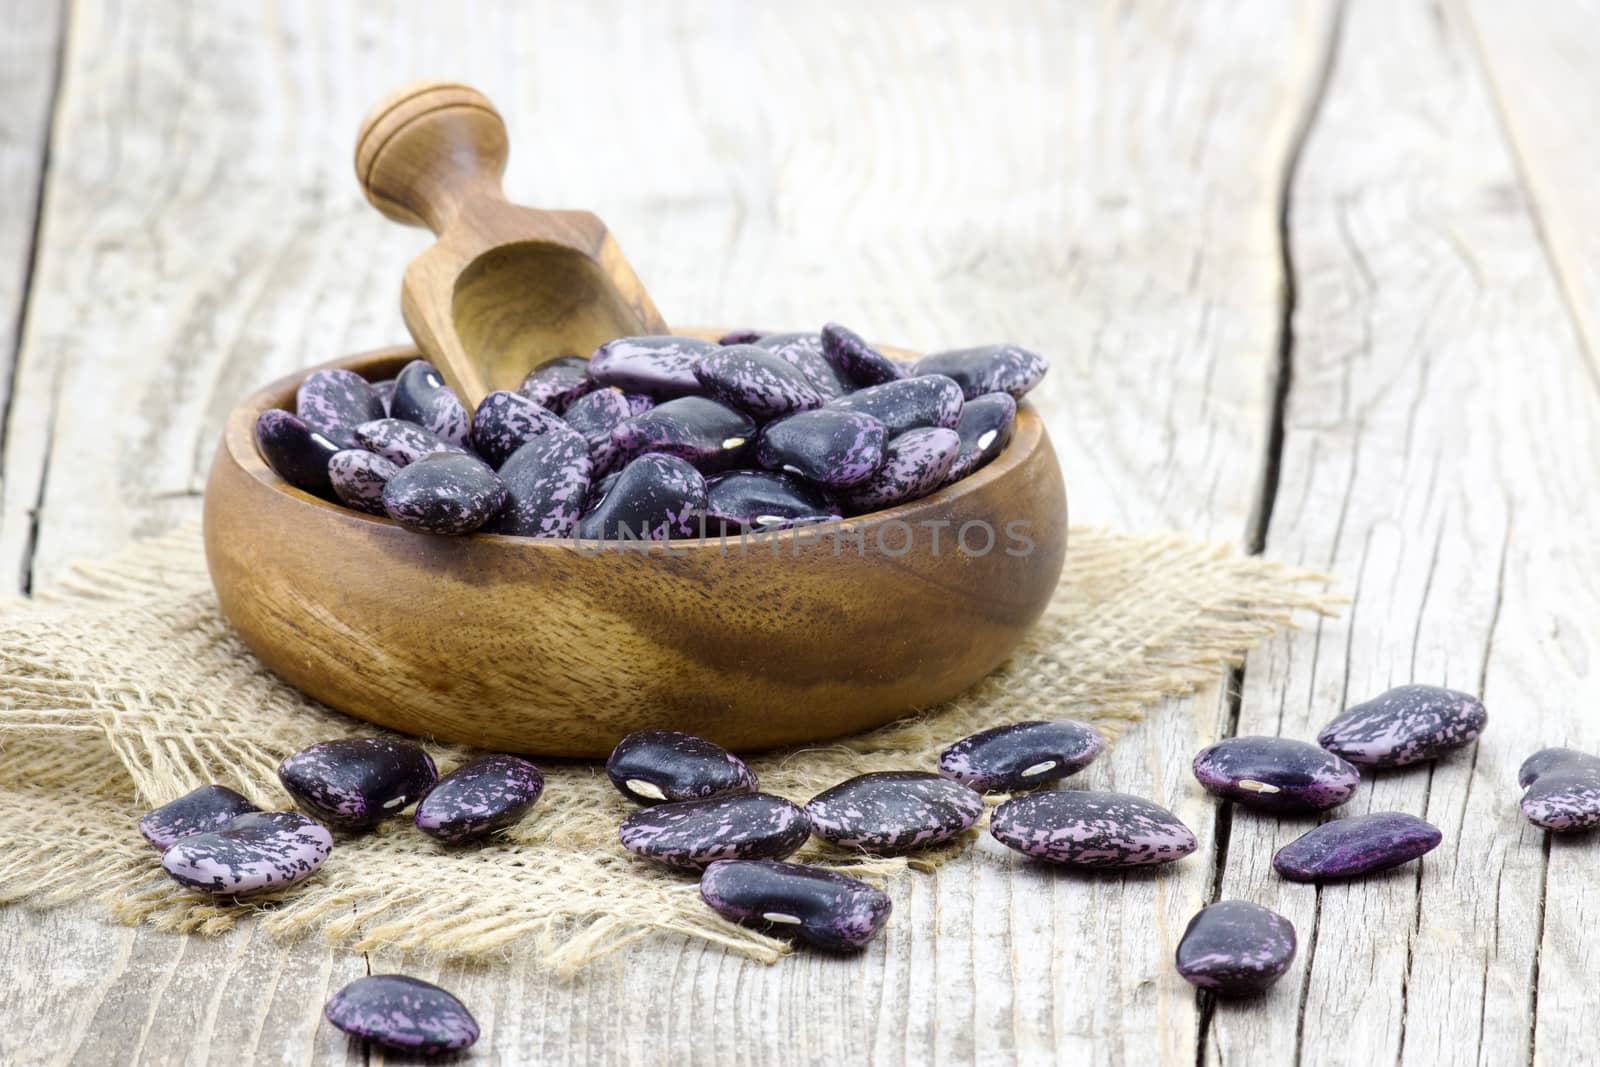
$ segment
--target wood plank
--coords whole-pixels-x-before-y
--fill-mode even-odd
[[[1266,550],[1352,579],[1356,601],[1347,616],[1274,642],[1248,661],[1239,732],[1309,738],[1342,707],[1411,680],[1483,692],[1492,720],[1480,743],[1436,764],[1375,775],[1342,814],[1398,809],[1425,816],[1444,830],[1444,844],[1420,864],[1350,884],[1293,885],[1270,872],[1271,854],[1316,821],[1235,815],[1223,895],[1256,900],[1292,918],[1303,946],[1295,968],[1265,1000],[1219,1007],[1207,1051],[1222,1064],[1271,1048],[1305,1062],[1503,1064],[1530,1060],[1536,1024],[1539,1062],[1575,1062],[1589,1046],[1575,1032],[1596,1010],[1581,930],[1594,923],[1593,901],[1573,892],[1559,912],[1540,899],[1548,870],[1543,837],[1519,818],[1515,770],[1525,756],[1543,745],[1595,739],[1595,680],[1587,664],[1600,590],[1561,530],[1586,530],[1599,516],[1600,398],[1502,133],[1468,27],[1457,11],[1358,0],[1349,5],[1331,82],[1292,189],[1290,249],[1299,294],[1281,481]]]
[[[1011,337],[1050,352],[1057,367],[1038,396],[1067,469],[1078,519],[1136,527],[1177,526],[1245,542],[1257,502],[1272,407],[1279,312],[1277,197],[1288,149],[1326,42],[1327,6],[1209,4],[1127,9],[1017,3],[994,11],[952,3],[806,9],[727,2],[673,11],[619,4],[482,6],[470,12],[414,7],[136,9],[102,0],[75,12],[39,282],[19,377],[19,419],[7,454],[0,564],[47,580],[66,562],[192,515],[212,436],[229,403],[253,383],[331,353],[393,341],[399,265],[427,239],[384,222],[359,201],[346,162],[357,117],[399,72],[469,74],[510,117],[517,137],[506,185],[515,199],[595,208],[609,222],[670,320],[806,327],[831,316],[914,347]],[[768,969],[694,944],[652,941],[567,983],[528,964],[443,972],[486,1019],[490,1055],[507,1062],[629,1062],[653,1057],[663,1041],[687,1062],[817,1062],[972,1062],[1011,1058],[1101,1062],[1192,1061],[1198,1021],[1195,997],[1169,970],[1175,935],[1208,892],[1213,860],[1204,853],[1157,877],[1087,880],[1041,872],[987,846],[932,878],[907,879],[890,933],[855,961],[800,956]],[[241,1048],[272,1062],[306,1062],[332,1048],[304,1017],[362,963],[308,943],[284,950],[247,931],[210,944],[110,929],[66,912],[61,940],[27,949],[38,919],[15,909],[0,914],[0,961],[32,960],[28,1011],[39,1018],[99,999],[79,1044],[104,1052],[131,1050],[152,1022],[210,1031],[213,1057]],[[1227,708],[1216,695],[1164,708],[1092,770],[1092,782],[1169,802],[1208,839],[1210,807],[1189,787],[1186,760],[1221,727]],[[229,975],[280,975],[293,994],[243,1028],[191,1003]],[[36,547],[6,531],[35,498],[44,500]],[[150,978],[182,953],[184,975],[162,984]],[[222,1006],[260,1007],[230,986]],[[594,55],[613,57],[608,78],[592,77]]]

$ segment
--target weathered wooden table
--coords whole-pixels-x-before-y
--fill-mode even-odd
[[[396,301],[400,267],[428,238],[382,221],[359,197],[349,161],[357,119],[376,96],[411,76],[458,76],[482,87],[509,117],[516,143],[506,185],[515,200],[595,208],[611,225],[670,320],[808,328],[831,316],[915,348],[1009,337],[1048,352],[1055,368],[1037,397],[1065,461],[1076,521],[1194,531],[1338,574],[1355,599],[1346,616],[1277,640],[1207,697],[1159,708],[1108,755],[1101,783],[1164,800],[1202,831],[1202,852],[1155,877],[1081,879],[969,860],[902,884],[895,923],[860,959],[797,956],[769,969],[693,944],[649,941],[565,983],[518,959],[496,969],[441,972],[476,1008],[487,1033],[473,1059],[509,1063],[1570,1063],[1591,1055],[1600,996],[1600,840],[1548,840],[1516,815],[1515,765],[1544,743],[1599,748],[1600,515],[1599,20],[1584,3],[928,3],[153,4],[0,2],[0,399],[4,399],[0,587],[41,588],[66,564],[193,516],[220,417],[248,387],[303,364],[404,338]],[[318,1019],[325,996],[351,977],[406,962],[270,941],[256,929],[211,941],[117,928],[77,908],[0,911],[0,1062],[327,1063],[364,1057]],[[1495,719],[1475,751],[1422,772],[1379,777],[1362,802],[1424,814],[1445,829],[1445,844],[1418,867],[1321,891],[1270,876],[1270,853],[1294,831],[1270,819],[1218,817],[1188,777],[1191,753],[1223,733],[1309,734],[1347,701],[1413,678],[1482,691]],[[1216,894],[1254,898],[1293,918],[1303,947],[1291,973],[1261,1002],[1210,1007],[1171,970],[1173,944],[1191,913]]]

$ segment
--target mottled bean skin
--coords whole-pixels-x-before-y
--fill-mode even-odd
[[[791,475],[771,472],[738,470],[725,473],[708,480],[706,514],[708,518],[708,528],[715,532],[719,524],[723,532],[733,533],[745,530],[775,530],[797,525],[838,520],[842,513],[837,504],[819,489]]]
[[[738,463],[747,452],[757,433],[757,426],[748,416],[720,402],[704,397],[693,396],[666,401],[617,425],[610,436],[619,461],[625,463],[647,452],[678,456],[706,473],[724,470]]]
[[[1387,869],[1416,859],[1438,846],[1443,836],[1436,826],[1409,814],[1398,812],[1381,812],[1330,821],[1317,826],[1279,850],[1273,858],[1273,868],[1288,880],[1306,882],[1354,877]]]
[[[416,423],[450,444],[466,447],[469,437],[469,417],[465,408],[434,367],[424,360],[415,360],[406,366],[396,378],[395,391],[390,404],[390,417]]]
[[[785,934],[827,951],[848,952],[860,949],[875,937],[890,916],[891,902],[887,895],[873,886],[840,873],[802,865],[768,860],[722,860],[708,865],[700,881],[700,896],[715,912],[736,923]]]
[[[287,757],[278,767],[279,779],[298,804],[323,821],[341,829],[364,830],[397,814],[424,795],[437,782],[437,772],[431,757],[417,745],[403,741],[378,738],[350,738],[319,743]]]
[[[506,488],[488,465],[472,455],[443,453],[429,456],[403,468],[388,481],[383,490],[384,513],[413,532],[452,536],[470,533],[488,523],[506,503],[508,496]]]
[[[1360,772],[1353,764],[1313,744],[1279,737],[1244,736],[1226,739],[1204,749],[1195,756],[1192,766],[1195,777],[1208,792],[1260,810],[1291,814],[1302,814],[1328,810],[1350,800],[1360,783]]]
[[[311,428],[294,414],[278,409],[270,409],[259,414],[254,429],[254,436],[259,453],[271,469],[290,485],[324,499],[333,500],[335,496],[328,470],[329,461],[341,450],[336,443]]]
[[[1480,700],[1468,694],[1429,685],[1408,685],[1394,688],[1373,699],[1345,710],[1318,734],[1318,744],[1351,762],[1362,766],[1393,767],[1433,759],[1475,741],[1487,723],[1487,712]]]
[[[388,482],[401,468],[382,456],[364,449],[346,449],[335,454],[329,461],[328,472],[333,489],[339,500],[352,509],[375,515],[385,515],[382,498],[383,490]]]
[[[941,374],[953,379],[960,385],[966,398],[971,400],[988,393],[1004,392],[1018,400],[1040,382],[1048,370],[1048,363],[1042,356],[1014,344],[995,344],[931,354],[918,361],[911,372],[914,376]]]
[[[942,428],[921,428],[908,431],[889,441],[885,449],[883,461],[878,470],[866,481],[845,491],[842,498],[847,510],[857,514],[891,507],[919,499],[938,489],[943,483],[960,449],[960,439],[955,431]]]
[[[425,1056],[464,1049],[474,1044],[480,1035],[480,1026],[459,999],[436,985],[405,976],[388,974],[362,977],[341,988],[325,1005],[324,1016],[332,1025],[354,1037],[399,1052]]]
[[[668,335],[619,338],[601,345],[590,358],[588,372],[594,382],[661,399],[698,394],[701,388],[693,369],[700,359],[719,347],[712,342]]]
[[[498,389],[487,394],[474,413],[471,430],[472,445],[478,455],[492,467],[499,469],[510,456],[530,440],[553,431],[569,429],[560,416],[519,394]]]
[[[391,405],[396,383],[395,379],[389,379],[372,383],[373,388],[383,403],[383,417],[388,417],[391,413]]]
[[[966,402],[956,429],[961,438],[961,449],[947,476],[947,485],[966,477],[990,462],[1003,451],[1011,439],[1017,408],[1017,401],[1007,393],[988,393]]]
[[[764,332],[752,329],[736,329],[723,334],[718,340],[718,345],[727,346],[750,344],[757,342],[764,336]]]
[[[769,470],[794,473],[826,488],[838,490],[858,486],[870,479],[883,464],[888,432],[880,421],[860,413],[824,408],[789,416],[768,424],[763,430],[756,446],[756,457],[761,466]]]
[[[361,423],[385,417],[386,411],[383,400],[376,390],[361,376],[349,370],[335,368],[316,371],[306,377],[297,389],[296,413],[307,425],[344,448],[358,447],[353,430]]]
[[[574,530],[574,537],[595,540],[660,540],[698,535],[706,502],[705,482],[699,471],[682,458],[652,453],[640,457],[626,466],[597,505],[582,516]]]
[[[507,495],[506,503],[483,529],[488,532],[534,537],[571,537],[588,497],[592,473],[592,458],[586,441],[574,430],[561,423],[556,430],[533,438],[520,447],[501,467],[498,475]]]
[[[960,740],[940,753],[938,764],[942,775],[982,792],[1028,789],[1073,775],[1093,761],[1105,747],[1103,737],[1091,725],[1073,720],[1023,721],[995,727]]]
[[[1268,909],[1244,900],[1219,901],[1198,912],[1188,925],[1175,953],[1176,970],[1190,983],[1225,997],[1249,996],[1263,992],[1285,974],[1296,954],[1297,938],[1290,920]]]
[[[138,822],[139,831],[146,841],[159,851],[164,851],[183,838],[194,834],[221,829],[238,817],[258,810],[244,796],[224,786],[213,784],[203,786],[145,814]]]
[[[928,427],[956,428],[960,423],[965,402],[961,390],[951,379],[936,374],[918,378],[906,378],[862,389],[830,401],[829,408],[860,412],[872,416],[884,424],[891,439],[913,429]]]
[[[1198,845],[1194,833],[1171,812],[1149,800],[1120,793],[1073,790],[1058,790],[1024,794],[1002,804],[992,813],[990,831],[997,841],[1027,855],[1065,865],[1095,868],[1115,868],[1160,864],[1175,861],[1193,852]]]
[[[356,440],[364,448],[386,459],[398,467],[405,467],[427,456],[437,454],[467,454],[467,449],[444,440],[431,432],[416,424],[393,418],[386,418],[362,424],[355,429]]]
[[[894,855],[942,844],[970,828],[984,810],[981,796],[960,783],[923,772],[880,772],[856,776],[817,795],[805,807],[813,832],[836,846],[859,849],[882,855]]]
[[[419,830],[447,843],[459,843],[480,839],[515,824],[533,807],[544,789],[544,777],[538,768],[528,760],[508,754],[493,754],[470,761],[440,778],[417,805],[412,821]]]
[[[1534,825],[1556,832],[1589,830],[1600,826],[1600,757],[1568,748],[1546,748],[1529,757],[1519,769],[1518,782],[1526,791],[1520,802],[1520,811]]]
[[[640,809],[626,818],[619,827],[619,840],[628,851],[659,863],[683,869],[697,869],[722,859],[780,859],[797,850],[811,834],[805,812],[789,801],[769,794],[747,793],[657,804]]]
[[[822,406],[825,399],[798,368],[768,351],[752,344],[723,347],[707,355],[696,364],[694,372],[707,395],[758,419],[765,420]]]
[[[905,369],[870,346],[862,337],[838,323],[828,323],[821,330],[822,355],[843,380],[859,388],[877,385],[896,380],[905,376]]]
[[[518,386],[517,394],[555,414],[563,413],[569,405],[588,392],[594,384],[590,376],[590,361],[581,357],[569,356],[554,359],[532,370]]]
[[[645,730],[631,733],[621,740],[608,758],[606,772],[613,785],[628,799],[642,804],[699,799],[732,794],[753,793],[757,788],[757,779],[743,761],[723,748],[705,739],[672,730]]]
[[[318,822],[294,812],[252,812],[237,817],[220,829],[187,836],[172,844],[162,855],[162,867],[171,878],[187,887],[220,896],[244,897],[279,890],[305,880],[319,868],[332,850],[332,834]]]
[[[824,397],[830,399],[843,395],[852,387],[843,380],[822,355],[822,335],[815,333],[779,333],[765,335],[753,343],[795,366]]]
[[[635,414],[627,396],[615,388],[605,387],[583,396],[569,406],[564,415],[566,422],[585,438],[590,450],[594,473],[599,474],[608,473],[617,462],[617,450],[610,436],[616,427]],[[654,403],[647,403],[643,410],[648,410]]]

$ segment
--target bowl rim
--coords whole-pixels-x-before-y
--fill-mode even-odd
[[[425,358],[414,343],[381,347],[331,359],[281,376],[249,394],[232,409],[224,426],[221,443],[233,462],[256,482],[311,507],[324,510],[337,519],[403,530],[395,520],[362,512],[322,498],[289,484],[268,466],[254,443],[254,426],[261,412],[280,407],[280,398],[293,392],[308,375],[325,369],[354,369],[356,365],[392,360]],[[893,521],[906,523],[987,487],[1023,464],[1047,439],[1043,421],[1029,402],[1019,399],[1011,441],[999,456],[967,477],[913,501],[832,522],[807,526],[803,529],[867,530]],[[605,540],[524,536],[477,531],[452,540],[524,547],[534,551],[572,551],[581,544],[638,554],[643,550],[678,556],[699,552],[716,552],[725,548],[726,539],[710,535],[666,541]],[[713,339],[728,331],[699,328],[672,329],[673,334]],[[879,345],[881,351],[910,356],[917,355],[904,349]]]

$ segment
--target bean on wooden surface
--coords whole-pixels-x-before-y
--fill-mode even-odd
[[[344,986],[325,1004],[324,1015],[333,1026],[355,1037],[394,1051],[426,1056],[468,1048],[480,1038],[480,1025],[458,998],[436,985],[406,976],[389,974],[364,976]]]
[[[1225,739],[1202,750],[1195,757],[1191,766],[1196,779],[1209,792],[1259,810],[1301,814],[1326,810],[1343,804],[1353,796],[1361,780],[1359,770],[1349,762],[1317,745],[1285,738],[1265,736],[1244,736]]]
[[[1403,812],[1381,812],[1330,821],[1319,825],[1280,849],[1273,858],[1273,866],[1283,877],[1295,881],[1318,881],[1355,877],[1391,868],[1418,858],[1438,846],[1443,838],[1439,829],[1421,818]]]
[[[1190,983],[1227,997],[1249,996],[1266,990],[1286,972],[1296,954],[1297,942],[1294,926],[1287,918],[1257,904],[1240,900],[1220,901],[1201,910],[1189,923],[1178,945],[1175,961],[1178,972]]]
[[[1112,868],[1168,863],[1193,853],[1198,843],[1192,831],[1173,813],[1149,800],[1125,794],[1071,789],[1039,792],[1014,798],[997,807],[991,817],[990,832],[999,842],[1028,856],[1072,866]]]
[[[643,808],[626,817],[619,828],[619,840],[631,853],[672,867],[696,869],[721,859],[780,859],[794,852],[811,834],[805,811],[786,799],[762,793],[737,794],[663,803]]]
[[[1073,720],[1023,721],[992,728],[953,743],[940,754],[938,761],[941,774],[982,792],[1002,791],[1032,788],[1073,775],[1093,761],[1104,748],[1104,739],[1093,726]]]
[[[1468,694],[1430,685],[1404,685],[1390,690],[1373,699],[1347,709],[1318,734],[1318,744],[1355,764],[1379,767],[1393,767],[1433,759],[1472,743],[1481,733],[1487,723],[1487,712],[1481,701]]]
[[[1600,757],[1568,748],[1546,748],[1529,757],[1519,769],[1518,783],[1525,790],[1519,809],[1530,822],[1545,829],[1560,832],[1583,830],[1600,827]]]
[[[827,950],[844,952],[858,950],[873,939],[889,918],[892,902],[884,892],[862,881],[837,872],[797,864],[763,860],[723,860],[709,864],[701,878],[700,893],[703,900],[721,916],[737,923],[783,934]]]
[[[900,854],[945,843],[971,827],[983,812],[982,796],[962,784],[928,772],[874,772],[853,777],[817,795],[805,807],[813,832],[834,845],[885,855]]]

